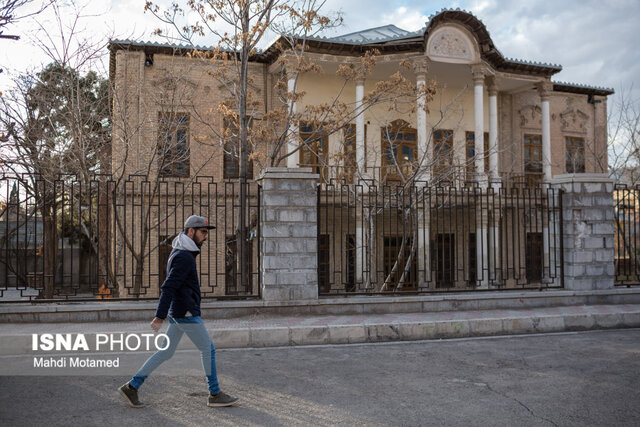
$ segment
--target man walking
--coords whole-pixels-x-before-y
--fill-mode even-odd
[[[209,390],[208,406],[216,407],[231,406],[237,403],[238,399],[230,396],[221,391],[218,383],[215,360],[215,348],[200,316],[200,307],[201,295],[195,259],[200,252],[200,248],[208,237],[208,230],[216,228],[209,225],[205,218],[193,214],[185,222],[184,231],[179,233],[172,242],[173,249],[168,259],[166,279],[162,285],[160,298],[155,316],[151,323],[151,328],[157,333],[169,313],[169,326],[166,333],[169,340],[169,345],[165,342],[162,347],[167,349],[158,351],[150,357],[130,381],[120,387],[119,391],[132,407],[144,407],[143,403],[139,401],[137,391],[144,381],[159,365],[173,356],[180,340],[185,333],[200,351]]]

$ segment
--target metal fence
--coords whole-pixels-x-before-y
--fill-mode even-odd
[[[118,299],[123,300],[156,299],[166,273],[166,265],[173,237],[181,230],[185,219],[192,214],[204,215],[216,229],[211,231],[197,262],[203,298],[244,298],[259,297],[259,187],[255,182],[243,183],[245,196],[241,198],[240,183],[236,181],[215,182],[213,178],[200,176],[188,181],[168,178],[153,180],[133,175],[126,181],[116,182],[109,176],[96,176],[85,179],[73,176],[62,176],[46,181],[42,176],[26,175],[0,176],[0,302],[26,301]],[[239,256],[238,238],[244,238],[244,257]],[[244,198],[244,227],[239,227],[241,204]]]
[[[615,275],[615,284],[625,286],[640,285],[640,207],[639,202],[640,190],[639,186],[630,187],[623,184],[615,185],[614,197],[615,236],[614,243]]]
[[[418,182],[411,186],[379,185],[364,181],[359,184],[349,184],[332,181],[320,186],[318,192],[318,265],[319,295],[334,295],[445,292],[456,291],[563,287],[562,213],[560,191],[545,187],[512,186],[483,189],[476,186],[450,186],[434,187]]]

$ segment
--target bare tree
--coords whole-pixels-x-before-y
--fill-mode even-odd
[[[53,11],[62,35],[41,25],[38,35],[43,51],[50,59],[50,64],[36,73],[26,72],[14,79],[14,87],[0,99],[0,161],[5,173],[9,172],[19,180],[26,197],[35,199],[34,209],[27,215],[41,218],[44,224],[44,289],[41,297],[53,298],[57,264],[59,228],[56,218],[65,205],[65,198],[74,197],[70,193],[60,192],[59,188],[71,177],[79,180],[82,186],[88,187],[95,174],[101,172],[105,153],[110,141],[108,82],[94,71],[89,71],[91,67],[98,63],[102,44],[80,36],[81,30],[77,24],[82,18],[82,7],[78,6],[69,26],[66,11],[54,4]],[[99,236],[87,233],[91,243],[97,245],[100,240]],[[79,199],[80,204],[88,201]]]
[[[38,14],[45,10],[49,5],[53,3],[53,0],[45,0],[41,1],[31,0],[0,0],[0,39],[18,40],[21,36],[15,35],[4,34],[5,27],[15,24],[24,19]],[[27,12],[26,10],[28,6],[36,3],[34,10]]]

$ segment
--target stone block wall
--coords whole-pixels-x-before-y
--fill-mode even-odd
[[[259,179],[262,185],[260,218],[262,239],[260,248],[261,254],[262,298],[266,301],[285,301],[318,299],[317,254],[317,183],[318,175],[311,173],[311,168],[268,168]]]
[[[563,190],[563,217],[564,283],[566,289],[581,290],[609,289],[613,288],[615,271],[614,258],[614,228],[613,181],[603,174],[582,174],[576,175],[568,174],[555,176],[551,183],[552,187]]]

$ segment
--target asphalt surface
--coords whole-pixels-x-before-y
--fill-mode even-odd
[[[636,426],[640,424],[640,329],[630,329],[554,334],[377,344],[217,350],[217,362],[221,387],[228,393],[242,398],[239,406],[230,408],[206,408],[206,384],[201,373],[199,354],[195,351],[180,351],[149,378],[140,391],[140,397],[148,406],[141,409],[129,408],[115,389],[129,379],[121,376],[0,376],[0,424],[8,426],[70,425],[237,426],[383,425],[430,426]],[[149,354],[138,354],[139,362],[143,362]]]

